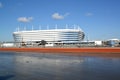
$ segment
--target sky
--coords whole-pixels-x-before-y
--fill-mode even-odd
[[[33,29],[32,28],[36,30],[40,28],[41,25],[41,29],[47,29],[46,25],[47,27],[48,25],[50,29],[54,28],[55,25],[58,25],[58,28],[65,28],[66,24],[68,25],[68,28],[73,28],[74,25],[79,25],[80,27],[84,32],[86,37],[85,36],[85,41],[86,39],[93,40],[106,40],[115,38],[120,39],[120,0],[0,0],[0,41],[13,41],[13,32],[19,27],[20,30],[25,30],[23,29],[29,30]]]

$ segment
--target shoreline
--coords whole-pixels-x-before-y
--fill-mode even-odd
[[[0,51],[9,52],[32,52],[43,53],[60,54],[74,55],[85,56],[94,56],[109,57],[120,57],[120,48],[119,47],[115,48],[109,47],[101,47],[103,48],[99,47],[100,48],[96,47],[89,47],[75,48],[17,48],[13,47],[15,48],[0,48]]]

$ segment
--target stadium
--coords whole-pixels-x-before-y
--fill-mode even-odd
[[[46,41],[48,43],[54,43],[52,42],[57,43],[78,43],[83,40],[85,35],[83,31],[82,30],[78,28],[79,29],[55,29],[41,30],[31,30],[27,31],[29,30],[19,31],[13,32],[13,35],[15,42],[26,42],[24,43],[32,42],[36,43],[41,41],[42,40]]]

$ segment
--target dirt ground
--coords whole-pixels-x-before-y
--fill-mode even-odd
[[[90,47],[92,48],[88,47],[90,48],[0,48],[0,51],[6,51],[11,52],[9,51],[14,52],[36,52],[40,53],[38,52],[42,53],[46,53],[59,54],[73,55],[86,56],[95,56],[110,57],[120,57],[120,48],[115,48],[108,47],[106,48],[107,47],[103,48]]]

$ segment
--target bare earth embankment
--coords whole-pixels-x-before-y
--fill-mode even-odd
[[[120,48],[113,48],[109,47],[105,48],[107,47],[103,48],[91,47],[87,48],[0,48],[0,51],[17,52],[36,52],[45,53],[60,54],[66,54],[73,55],[88,56],[96,56],[111,57],[120,57]]]

